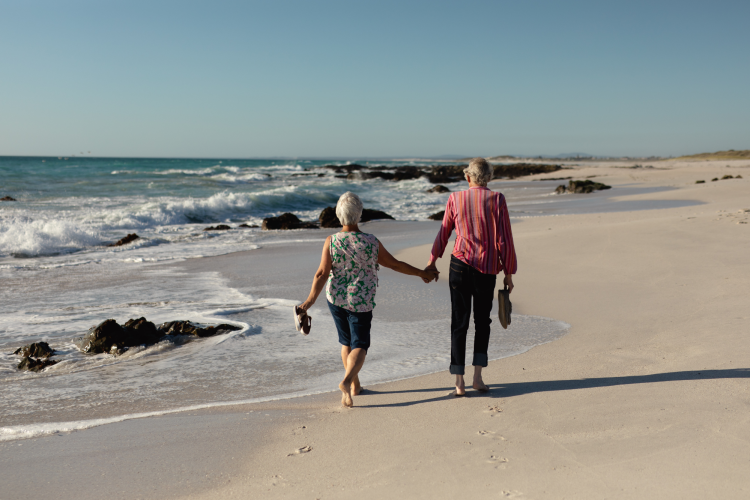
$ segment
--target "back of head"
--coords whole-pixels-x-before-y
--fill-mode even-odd
[[[492,178],[493,174],[493,170],[490,164],[484,158],[478,157],[472,159],[466,169],[464,169],[464,173],[470,177],[474,183],[485,187]]]
[[[336,206],[336,215],[343,226],[344,225],[353,225],[358,224],[362,214],[363,206],[361,199],[354,192],[346,192],[340,196]]]

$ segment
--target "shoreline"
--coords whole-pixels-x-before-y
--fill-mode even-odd
[[[485,378],[493,392],[460,400],[446,397],[453,379],[444,372],[375,386],[369,395],[356,398],[354,411],[340,409],[335,392],[287,400],[195,412],[197,418],[187,414],[125,422],[62,436],[22,441],[40,452],[2,461],[16,469],[54,446],[88,464],[94,438],[118,442],[125,470],[138,471],[143,482],[154,481],[150,490],[124,489],[124,497],[174,498],[293,497],[325,498],[398,496],[420,498],[459,494],[502,495],[520,498],[702,498],[713,495],[740,499],[750,488],[742,459],[750,449],[747,410],[750,401],[743,379],[750,378],[749,342],[742,336],[748,320],[743,304],[749,293],[750,266],[742,250],[750,245],[747,217],[748,179],[693,186],[697,171],[679,166],[666,170],[624,172],[621,178],[645,185],[671,183],[681,189],[634,198],[695,199],[705,204],[668,209],[526,218],[513,228],[520,262],[513,299],[514,312],[550,316],[573,325],[566,336],[518,355],[489,363]],[[178,464],[200,459],[205,467],[173,471],[162,465],[149,472],[138,464],[139,444],[157,455],[164,452],[152,440],[161,437]],[[174,481],[194,475],[185,487],[166,488],[157,481],[166,474]],[[399,258],[422,260],[423,248],[398,251]],[[353,481],[336,474],[344,462]],[[77,498],[94,498],[94,493],[77,491]],[[6,458],[12,443],[0,443]],[[711,266],[701,266],[708,255],[713,257]],[[190,444],[213,442],[200,450]],[[309,453],[294,453],[305,446],[313,447]],[[130,445],[121,441],[123,435],[135,440]],[[59,481],[75,484],[59,472]],[[179,421],[191,429],[170,426]],[[236,460],[224,456],[229,449]]]

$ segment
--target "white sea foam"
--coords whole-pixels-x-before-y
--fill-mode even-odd
[[[98,231],[83,227],[70,221],[60,220],[51,220],[5,219],[0,227],[0,257],[6,257],[10,255],[25,256],[51,255],[79,250],[84,248],[101,244],[102,240]]]

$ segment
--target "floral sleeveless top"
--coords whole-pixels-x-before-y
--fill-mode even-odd
[[[375,297],[377,282],[379,243],[375,236],[367,233],[340,232],[331,236],[331,248],[332,266],[326,286],[326,297],[330,303],[353,312],[369,312],[375,307]]]

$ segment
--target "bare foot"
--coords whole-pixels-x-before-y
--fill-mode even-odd
[[[465,395],[465,386],[462,382],[461,384],[456,384],[456,395],[460,396]]]
[[[360,394],[362,390],[362,386],[353,382],[351,385],[351,394],[354,396],[356,396]]]
[[[472,387],[476,390],[483,392],[489,391],[489,387],[484,384],[484,382],[480,380],[481,381],[474,381]]]
[[[342,394],[342,398],[341,402],[343,407],[353,407],[353,403],[349,389],[342,381],[339,385],[339,389],[341,390]]]

